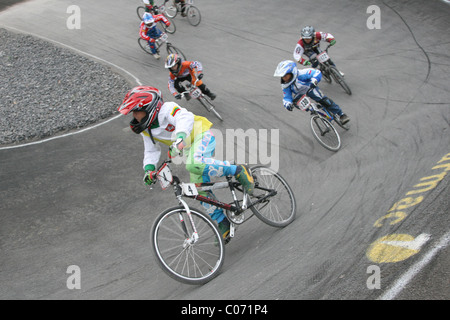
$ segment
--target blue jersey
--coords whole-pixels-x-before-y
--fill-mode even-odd
[[[283,89],[283,104],[286,108],[286,106],[292,104],[293,99],[306,93],[310,87],[312,79],[316,79],[318,83],[321,81],[322,75],[321,71],[311,68],[299,70],[298,71],[296,80],[291,83],[290,85]]]

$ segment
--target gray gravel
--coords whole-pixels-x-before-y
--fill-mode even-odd
[[[13,33],[4,29],[0,29],[0,145],[15,144],[45,138],[61,132],[83,127],[118,113],[117,109],[131,85],[127,80],[105,65],[76,54],[69,50],[27,35]]]

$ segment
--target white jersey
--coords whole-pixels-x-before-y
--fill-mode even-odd
[[[190,136],[194,126],[194,114],[190,112],[186,109],[181,107],[175,102],[165,102],[162,106],[160,110],[156,121],[152,124],[151,129],[152,136],[154,140],[163,143],[170,146],[174,140],[175,141],[178,133],[183,133],[187,136]],[[161,148],[159,143],[154,144],[150,137],[148,130],[144,130],[141,134],[143,136],[144,144],[144,156],[143,165],[144,167],[149,164],[156,165],[160,159],[161,153]]]

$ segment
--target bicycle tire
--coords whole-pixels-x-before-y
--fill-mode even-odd
[[[173,54],[177,54],[181,56],[185,62],[187,60],[185,55],[184,54],[181,50],[174,46],[170,43],[167,43],[166,46],[166,50],[168,54],[169,55],[173,53]]]
[[[331,83],[332,81],[331,75],[330,74],[328,70],[329,70],[327,66],[321,66],[320,70],[322,73],[323,78],[327,83]]]
[[[195,223],[199,238],[197,242],[193,243],[189,243],[181,226],[180,213],[187,226],[188,235],[192,235],[193,231],[184,207],[180,206],[167,209],[158,216],[152,227],[150,238],[155,256],[157,262],[164,272],[177,281],[188,284],[197,285],[202,285],[212,280],[219,274],[224,262],[225,254],[225,247],[220,233],[210,217],[195,209],[191,209],[191,216]]]
[[[204,95],[203,97],[199,98],[199,100],[206,110],[210,112],[212,111],[215,115],[220,121],[224,121],[222,117],[215,108],[215,107],[208,97]]]
[[[138,41],[139,45],[143,51],[144,50],[147,54],[153,55],[153,53],[151,51],[150,47],[148,43],[149,42],[141,38],[138,38]]]
[[[320,144],[327,149],[335,152],[339,150],[341,146],[341,142],[340,137],[338,133],[330,121],[316,114],[311,117],[310,121],[310,125],[313,135]]]
[[[349,87],[340,73],[337,69],[337,68],[332,66],[331,68],[330,66],[330,72],[335,81],[336,82],[341,86],[348,95],[351,95],[352,93],[350,87]]]
[[[145,13],[145,7],[141,6],[138,6],[136,10],[139,20],[142,21],[143,14]]]
[[[166,18],[170,21],[170,25],[167,27],[163,21],[159,21],[158,23],[158,27],[161,31],[161,29],[170,34],[174,34],[176,30],[176,26],[171,18]]]
[[[177,5],[172,2],[172,5],[168,6],[165,7],[165,13],[167,17],[172,18],[172,19],[176,17],[178,13],[178,10]]]
[[[290,224],[296,217],[297,206],[294,194],[290,186],[283,177],[272,169],[261,165],[254,166],[250,168],[255,181],[255,187],[253,195],[249,197],[251,203],[257,199],[267,195],[267,189],[276,189],[277,194],[271,197],[266,199],[266,201],[250,207],[251,211],[263,222],[271,226],[281,228]]]
[[[201,20],[201,16],[200,12],[198,8],[192,5],[187,8],[187,11],[186,15],[189,23],[193,26],[197,26],[199,25]]]

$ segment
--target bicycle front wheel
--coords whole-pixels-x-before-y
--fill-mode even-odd
[[[182,51],[176,47],[169,43],[167,43],[166,48],[168,54],[177,54],[182,57],[185,62],[187,60],[186,57]]]
[[[221,235],[214,223],[209,217],[194,209],[191,209],[191,215],[197,232],[198,238],[196,241],[190,219],[183,206],[168,209],[159,215],[154,224],[151,233],[151,240],[156,259],[161,268],[171,277],[176,280],[187,284],[200,285],[209,282],[218,275],[223,264],[224,260],[224,245]]]
[[[147,53],[151,55],[153,55],[153,54],[150,47],[148,43],[149,42],[141,38],[139,38],[138,41],[139,45],[143,51],[144,50]]]
[[[327,66],[323,66],[321,65],[320,69],[322,73],[323,79],[325,79],[327,83],[331,83],[332,81],[331,75],[330,74],[328,70],[329,70]]]
[[[255,181],[255,186],[253,195],[249,197],[250,201],[254,205],[250,207],[252,211],[260,220],[269,225],[280,228],[288,225],[295,219],[297,207],[293,191],[284,178],[279,174],[270,168],[263,166],[253,166],[251,171]],[[275,193],[271,196],[267,196],[273,193]]]
[[[336,67],[331,67],[330,70],[330,72],[335,81],[336,82],[341,86],[348,95],[350,95],[352,94],[351,90],[345,81],[343,77]]]
[[[138,6],[136,10],[137,12],[138,17],[141,21],[142,19],[142,18],[145,12],[145,8],[142,6]]]
[[[187,17],[188,21],[191,25],[195,26],[199,25],[199,24],[201,20],[201,15],[199,9],[196,7],[192,5],[187,8]]]
[[[310,120],[311,129],[315,138],[322,146],[331,151],[335,152],[339,150],[341,146],[341,142],[340,137],[338,133],[330,121],[318,115],[313,115]]]
[[[223,121],[223,120],[222,116],[218,113],[210,99],[206,96],[204,96],[199,99],[199,100],[204,107],[205,107],[207,111],[212,112],[214,113],[217,118],[221,121]]]

